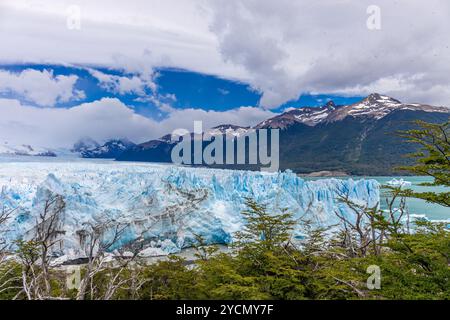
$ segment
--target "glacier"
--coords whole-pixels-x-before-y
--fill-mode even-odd
[[[64,234],[56,255],[63,256],[80,257],[84,256],[79,233],[87,223],[94,224],[106,219],[127,225],[126,230],[114,247],[124,246],[138,238],[146,240],[146,252],[161,254],[175,253],[194,244],[196,235],[202,236],[207,243],[228,244],[232,242],[234,233],[242,228],[245,221],[240,213],[245,207],[245,197],[251,197],[275,212],[283,207],[293,213],[295,218],[306,218],[319,225],[332,225],[340,222],[334,212],[338,211],[344,215],[351,215],[346,205],[336,200],[337,192],[346,193],[353,201],[370,206],[378,205],[380,198],[380,185],[374,180],[333,179],[305,180],[290,171],[274,173],[185,167],[165,164],[116,162],[103,160],[63,161],[0,162],[0,208],[16,208],[1,234],[11,244],[16,240],[29,237],[47,195],[56,194],[63,196],[66,206],[62,219]],[[296,226],[294,237],[302,237],[301,226]]]

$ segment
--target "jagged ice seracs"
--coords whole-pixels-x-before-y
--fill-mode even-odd
[[[84,257],[79,231],[88,223],[93,224],[112,221],[128,226],[113,248],[125,246],[139,238],[145,241],[144,255],[175,253],[194,244],[196,235],[202,236],[207,243],[231,244],[235,232],[241,230],[245,222],[240,212],[245,209],[245,197],[251,197],[274,213],[285,207],[297,218],[309,219],[319,226],[332,225],[339,222],[336,211],[351,217],[349,207],[335,199],[338,193],[347,193],[352,200],[367,206],[376,206],[380,200],[379,184],[375,180],[327,179],[308,181],[289,171],[274,173],[184,167],[171,165],[115,162],[111,161],[87,161],[2,162],[0,170],[0,186],[1,190],[0,207],[17,208],[2,230],[3,237],[10,243],[22,238],[26,239],[33,236],[33,228],[42,206],[49,194],[62,195],[67,207],[61,216],[62,240],[54,251],[55,255],[75,257]],[[302,225],[296,225],[293,237],[302,238]]]

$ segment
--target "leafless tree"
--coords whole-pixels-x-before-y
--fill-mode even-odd
[[[119,289],[123,289],[129,291],[132,299],[137,299],[140,288],[148,281],[141,276],[141,268],[137,267],[136,259],[137,255],[140,250],[134,250],[131,255],[123,256],[121,251],[115,258],[115,261],[108,270],[108,277],[105,286],[104,294],[100,295],[98,298],[102,300],[108,300],[113,299],[116,293]]]
[[[4,199],[3,191],[0,198],[1,203],[0,218],[0,294],[8,290],[17,290],[22,288],[16,284],[21,281],[20,277],[16,276],[14,268],[11,267],[10,263],[7,258],[9,254],[9,244],[7,240],[2,235],[8,231],[6,224],[11,217],[14,212],[18,208],[11,208],[7,207],[2,199]]]
[[[46,199],[43,203],[42,209],[36,217],[34,228],[28,232],[33,235],[31,240],[19,242],[19,256],[22,267],[22,290],[17,297],[23,292],[28,300],[40,299],[59,299],[62,297],[51,297],[51,281],[50,266],[51,252],[55,249],[55,245],[61,241],[60,235],[65,233],[62,229],[62,218],[66,205],[62,196],[57,194],[49,193]]]
[[[350,256],[365,256],[370,252],[376,255],[380,255],[383,245],[388,238],[393,235],[398,235],[405,232],[404,226],[409,234],[409,215],[406,204],[406,199],[402,194],[401,188],[384,187],[389,191],[386,200],[386,206],[388,208],[384,211],[380,209],[378,203],[374,206],[362,205],[356,203],[350,198],[348,193],[339,192],[337,196],[337,200],[346,205],[350,210],[351,214],[348,218],[336,210],[336,214],[342,223],[343,229],[341,234],[342,246],[348,250]],[[403,222],[406,217],[406,224]]]
[[[0,203],[1,207],[0,212],[0,265],[3,260],[4,259],[8,249],[9,245],[7,241],[3,236],[8,230],[7,227],[7,223],[10,219],[12,215],[18,208],[19,207],[10,207],[5,204],[5,197],[4,190],[2,190],[0,196]]]
[[[387,210],[389,225],[390,227],[388,231],[392,234],[398,235],[398,234],[403,232],[410,233],[410,217],[408,209],[406,202],[406,198],[403,191],[401,187],[394,187],[384,186],[388,191],[389,195],[385,198]],[[405,223],[402,222],[406,219]]]
[[[6,229],[5,231],[6,225],[6,223],[15,209],[10,209],[8,210],[3,207],[3,208],[0,212],[0,233],[1,231],[0,238],[0,265],[4,258],[7,251],[8,245],[7,241],[3,237],[3,233],[7,231]]]
[[[44,207],[36,221],[36,232],[35,241],[39,244],[41,254],[40,259],[42,272],[45,285],[45,291],[48,297],[51,291],[49,269],[50,259],[49,255],[50,251],[55,245],[61,241],[60,237],[64,232],[61,227],[61,216],[65,209],[66,205],[61,195],[51,195],[44,203]]]
[[[372,207],[355,203],[350,197],[348,192],[338,192],[337,196],[337,200],[345,205],[351,211],[351,216],[346,216],[335,210],[337,217],[341,220],[343,229],[341,234],[342,238],[342,246],[349,251],[349,257],[366,256],[371,245],[375,254],[379,254],[380,250],[381,250],[379,245],[382,238],[381,234],[377,232],[376,223],[376,219],[379,213],[378,204]]]
[[[80,239],[88,260],[86,266],[84,274],[81,280],[77,295],[77,300],[83,300],[87,298],[94,299],[108,300],[113,298],[118,289],[122,288],[126,285],[131,285],[136,289],[141,286],[136,273],[130,266],[142,249],[140,238],[125,247],[115,250],[113,259],[107,254],[118,242],[129,224],[122,224],[115,221],[107,221],[94,224],[86,223],[84,229],[78,232]],[[99,290],[95,277],[103,272],[107,272],[107,281],[103,284],[103,290]],[[130,274],[125,275],[126,271]]]

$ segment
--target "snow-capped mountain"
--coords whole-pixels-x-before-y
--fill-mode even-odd
[[[135,144],[127,139],[113,139],[108,141],[102,145],[94,148],[81,150],[80,153],[83,158],[95,158],[114,159],[118,157],[126,150],[135,146]]]
[[[288,111],[277,116],[264,121],[254,127],[257,129],[266,129],[270,128],[277,129],[275,128],[282,129],[296,123],[302,123],[311,126],[313,126],[326,120],[330,115],[334,111],[341,107],[335,105],[333,101],[329,101],[327,104],[321,107],[308,107],[296,108]]]
[[[280,169],[292,169],[296,172],[305,173],[320,171],[341,171],[352,174],[393,174],[395,167],[409,164],[403,155],[417,151],[412,144],[406,144],[394,134],[400,130],[407,130],[413,128],[412,121],[417,120],[439,123],[449,120],[450,108],[432,106],[423,104],[405,103],[390,97],[374,93],[356,103],[349,105],[336,105],[331,101],[321,107],[310,107],[294,108],[260,123],[253,127],[243,127],[230,124],[225,124],[204,130],[204,135],[211,136],[226,135],[238,139],[258,129],[280,129]],[[114,159],[121,161],[171,162],[171,151],[177,143],[172,141],[171,134],[136,145],[124,139],[114,139],[101,144],[90,138],[80,139],[70,151],[53,150],[48,148],[38,148],[26,145],[12,146],[5,143],[0,145],[0,154],[21,155],[38,155]],[[258,169],[253,167],[241,166],[234,169]],[[203,146],[207,145],[209,140],[205,139]]]
[[[310,126],[314,126],[323,123],[333,122],[342,120],[348,117],[363,118],[372,118],[379,120],[386,116],[392,112],[400,110],[407,110],[431,112],[448,113],[450,109],[443,107],[438,107],[421,104],[417,104],[403,103],[393,98],[375,93],[374,93],[357,103],[345,106],[337,106],[331,101],[321,107],[303,107],[290,110],[277,116],[264,121],[257,125],[256,128],[275,128],[284,129],[296,123],[301,123]]]
[[[410,164],[410,160],[403,156],[408,153],[417,151],[414,145],[405,143],[395,133],[400,130],[413,129],[413,120],[422,120],[427,122],[442,123],[449,120],[450,108],[438,107],[420,104],[403,103],[396,99],[375,93],[352,105],[336,105],[331,101],[321,107],[309,107],[295,108],[260,123],[254,127],[248,128],[235,126],[228,124],[206,130],[210,135],[231,134],[238,138],[256,129],[281,129],[279,146],[280,164],[281,169],[291,169],[299,173],[307,173],[327,170],[332,171],[341,171],[351,174],[378,175],[393,174],[398,166]],[[171,152],[175,144],[170,139],[170,134],[159,139],[146,142],[124,152],[117,160],[132,161],[165,162],[171,162]],[[244,167],[249,170],[254,167]]]
[[[246,134],[252,128],[248,127],[244,127],[230,124],[223,124],[225,125],[220,125],[207,130],[206,129],[206,134],[211,136],[224,135],[228,135],[237,137]]]
[[[408,103],[403,103],[393,98],[375,93],[370,95],[366,98],[359,102],[351,105],[340,108],[330,114],[325,121],[329,122],[341,120],[349,116],[356,117],[371,117],[377,120],[381,119],[395,111],[404,110],[421,111],[428,112],[449,113],[450,109],[445,107],[439,107],[422,104]]]
[[[114,139],[106,141],[105,143],[101,145],[91,138],[82,138],[69,150],[68,148],[53,148],[32,146],[27,144],[17,145],[13,145],[7,142],[0,144],[0,155],[27,156],[41,156],[52,157],[75,158],[83,157],[84,158],[93,158],[114,159],[121,155],[126,150],[135,146],[134,143],[126,139]]]
[[[52,150],[40,147],[37,147],[25,144],[21,145],[12,145],[7,142],[3,142],[0,146],[0,154],[5,155],[31,156],[39,156],[56,157],[56,153]]]
[[[71,152],[80,154],[84,151],[96,149],[96,148],[100,147],[100,144],[96,141],[91,138],[87,137],[84,137],[82,138],[76,142],[71,150]]]

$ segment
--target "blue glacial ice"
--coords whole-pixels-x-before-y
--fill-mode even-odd
[[[0,169],[1,207],[17,208],[2,234],[11,242],[19,238],[28,238],[33,231],[33,226],[45,200],[49,193],[63,195],[67,207],[62,217],[62,227],[65,232],[60,248],[60,255],[83,256],[77,231],[84,228],[85,223],[95,224],[106,219],[129,225],[116,246],[121,246],[138,238],[145,239],[148,247],[155,248],[155,252],[174,253],[193,244],[196,234],[201,236],[209,243],[229,243],[233,241],[233,234],[242,228],[244,222],[240,213],[245,207],[245,197],[251,197],[275,211],[285,207],[292,212],[296,218],[307,218],[319,225],[330,225],[339,223],[335,211],[348,215],[350,210],[336,199],[337,192],[346,193],[355,201],[372,207],[380,201],[379,184],[374,180],[351,180],[327,179],[307,181],[289,171],[281,173],[269,173],[181,167],[166,165],[105,162],[57,162],[3,163]],[[299,226],[295,231],[299,236],[302,230]]]

